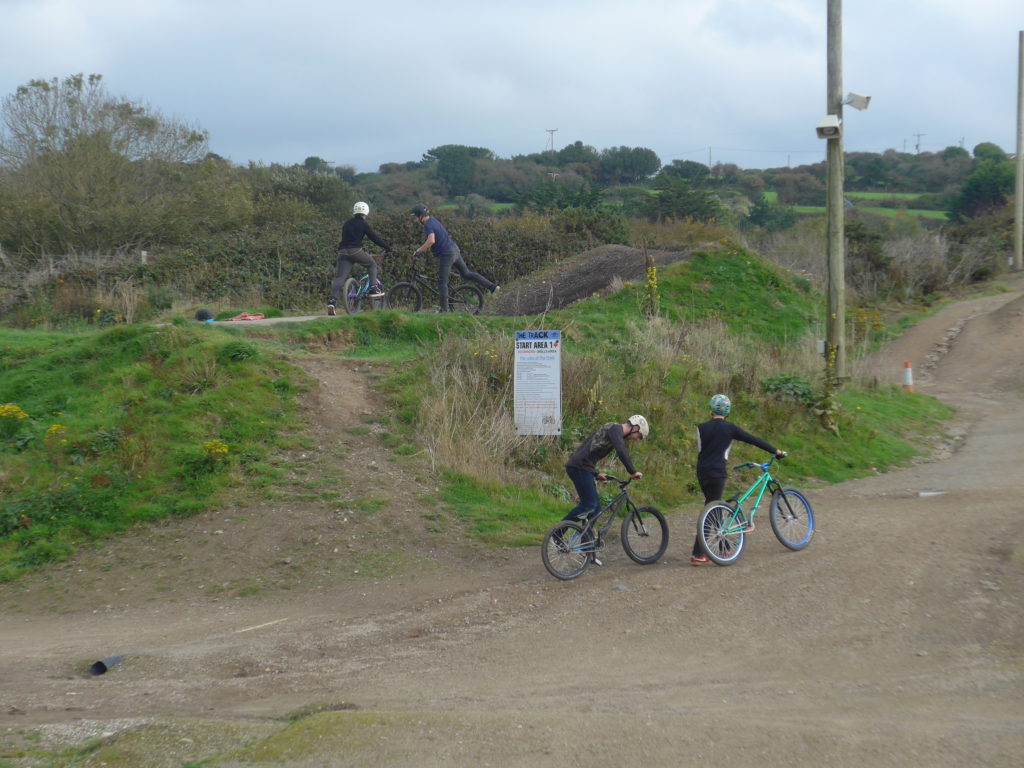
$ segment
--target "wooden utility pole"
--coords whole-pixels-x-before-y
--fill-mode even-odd
[[[842,124],[843,107],[842,86],[842,0],[827,0],[827,115],[836,115],[840,122],[840,130],[827,140],[827,202],[828,310],[826,344],[827,372],[840,381],[846,378],[845,311],[845,277],[844,182]]]
[[[1024,31],[1019,31],[1018,91],[1017,115],[1015,200],[1014,207],[1014,268],[1019,271],[1024,269],[1024,223]]]

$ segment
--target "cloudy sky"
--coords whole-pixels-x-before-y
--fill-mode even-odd
[[[447,143],[487,147],[503,158],[580,141],[599,149],[624,145],[652,148],[666,165],[674,159],[734,163],[747,169],[795,165],[822,160],[825,147],[813,130],[826,110],[826,0],[518,0],[512,3],[483,0],[362,0],[0,0],[0,97],[33,79],[99,72],[111,94],[130,98],[209,132],[211,150],[238,163],[300,163],[311,154],[365,173],[384,163],[417,160],[430,148]],[[1016,145],[1018,34],[1024,27],[1024,2],[1016,0],[848,0],[843,5],[843,88],[872,96],[868,111],[844,110],[846,151],[931,151],[992,141],[1011,153]]]

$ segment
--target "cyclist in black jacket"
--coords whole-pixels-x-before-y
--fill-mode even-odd
[[[733,440],[740,440],[781,457],[786,454],[766,441],[747,432],[735,424],[725,420],[731,410],[731,401],[725,394],[716,394],[711,399],[709,405],[712,412],[712,419],[698,426],[698,456],[696,469],[698,481],[705,498],[705,505],[722,499],[727,473],[728,456]],[[699,536],[695,538],[690,561],[692,565],[706,565],[712,562],[701,550]],[[753,523],[747,523],[747,531],[753,531]]]
[[[605,480],[607,475],[598,471],[596,464],[614,450],[631,477],[639,481],[643,474],[635,470],[626,444],[626,440],[645,439],[649,433],[649,424],[643,415],[632,415],[625,423],[609,422],[587,437],[565,464],[566,471],[576,490],[581,502],[562,519],[579,521],[588,519],[599,513],[600,503],[595,479]]]
[[[367,297],[376,298],[385,295],[380,282],[377,278],[377,265],[373,257],[363,250],[362,245],[364,238],[368,238],[388,253],[392,252],[392,248],[375,232],[366,220],[369,213],[369,205],[364,202],[357,202],[353,207],[353,216],[343,224],[341,240],[337,249],[336,275],[332,283],[327,308],[327,315],[336,315],[335,305],[354,264],[359,264],[365,267],[369,273],[370,287]]]

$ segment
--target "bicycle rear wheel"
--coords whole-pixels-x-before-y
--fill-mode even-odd
[[[814,521],[811,505],[801,493],[793,489],[784,489],[773,494],[769,510],[770,523],[776,536],[783,545],[792,550],[801,550],[809,544],[814,532]]]
[[[652,506],[641,506],[629,513],[623,521],[620,533],[621,543],[626,553],[634,562],[645,565],[654,563],[663,555],[667,548],[669,537],[669,530],[663,514]]]
[[[580,524],[563,520],[552,527],[545,536],[542,546],[542,560],[549,573],[560,580],[571,580],[585,572],[590,562],[590,557],[594,550],[593,541],[584,541],[583,537],[584,529]]]
[[[361,297],[359,293],[360,288],[359,283],[356,279],[350,277],[344,282],[342,294],[343,302],[346,313],[351,315],[359,313],[361,309]]]
[[[449,292],[449,311],[467,313],[473,315],[478,315],[483,306],[484,300],[482,291],[475,286],[466,284],[458,286],[453,289]]]
[[[730,565],[740,557],[745,544],[745,536],[735,515],[733,508],[722,502],[716,502],[708,505],[703,511],[699,519],[697,534],[701,549],[714,562],[719,565]]]
[[[387,306],[393,309],[414,312],[419,311],[422,306],[422,295],[419,290],[414,284],[407,282],[401,282],[394,285],[387,293]]]

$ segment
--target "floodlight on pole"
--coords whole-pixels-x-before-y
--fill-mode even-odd
[[[849,92],[844,101],[844,105],[849,105],[860,111],[863,111],[867,109],[871,100],[871,96],[867,96],[859,94],[853,92]]]

